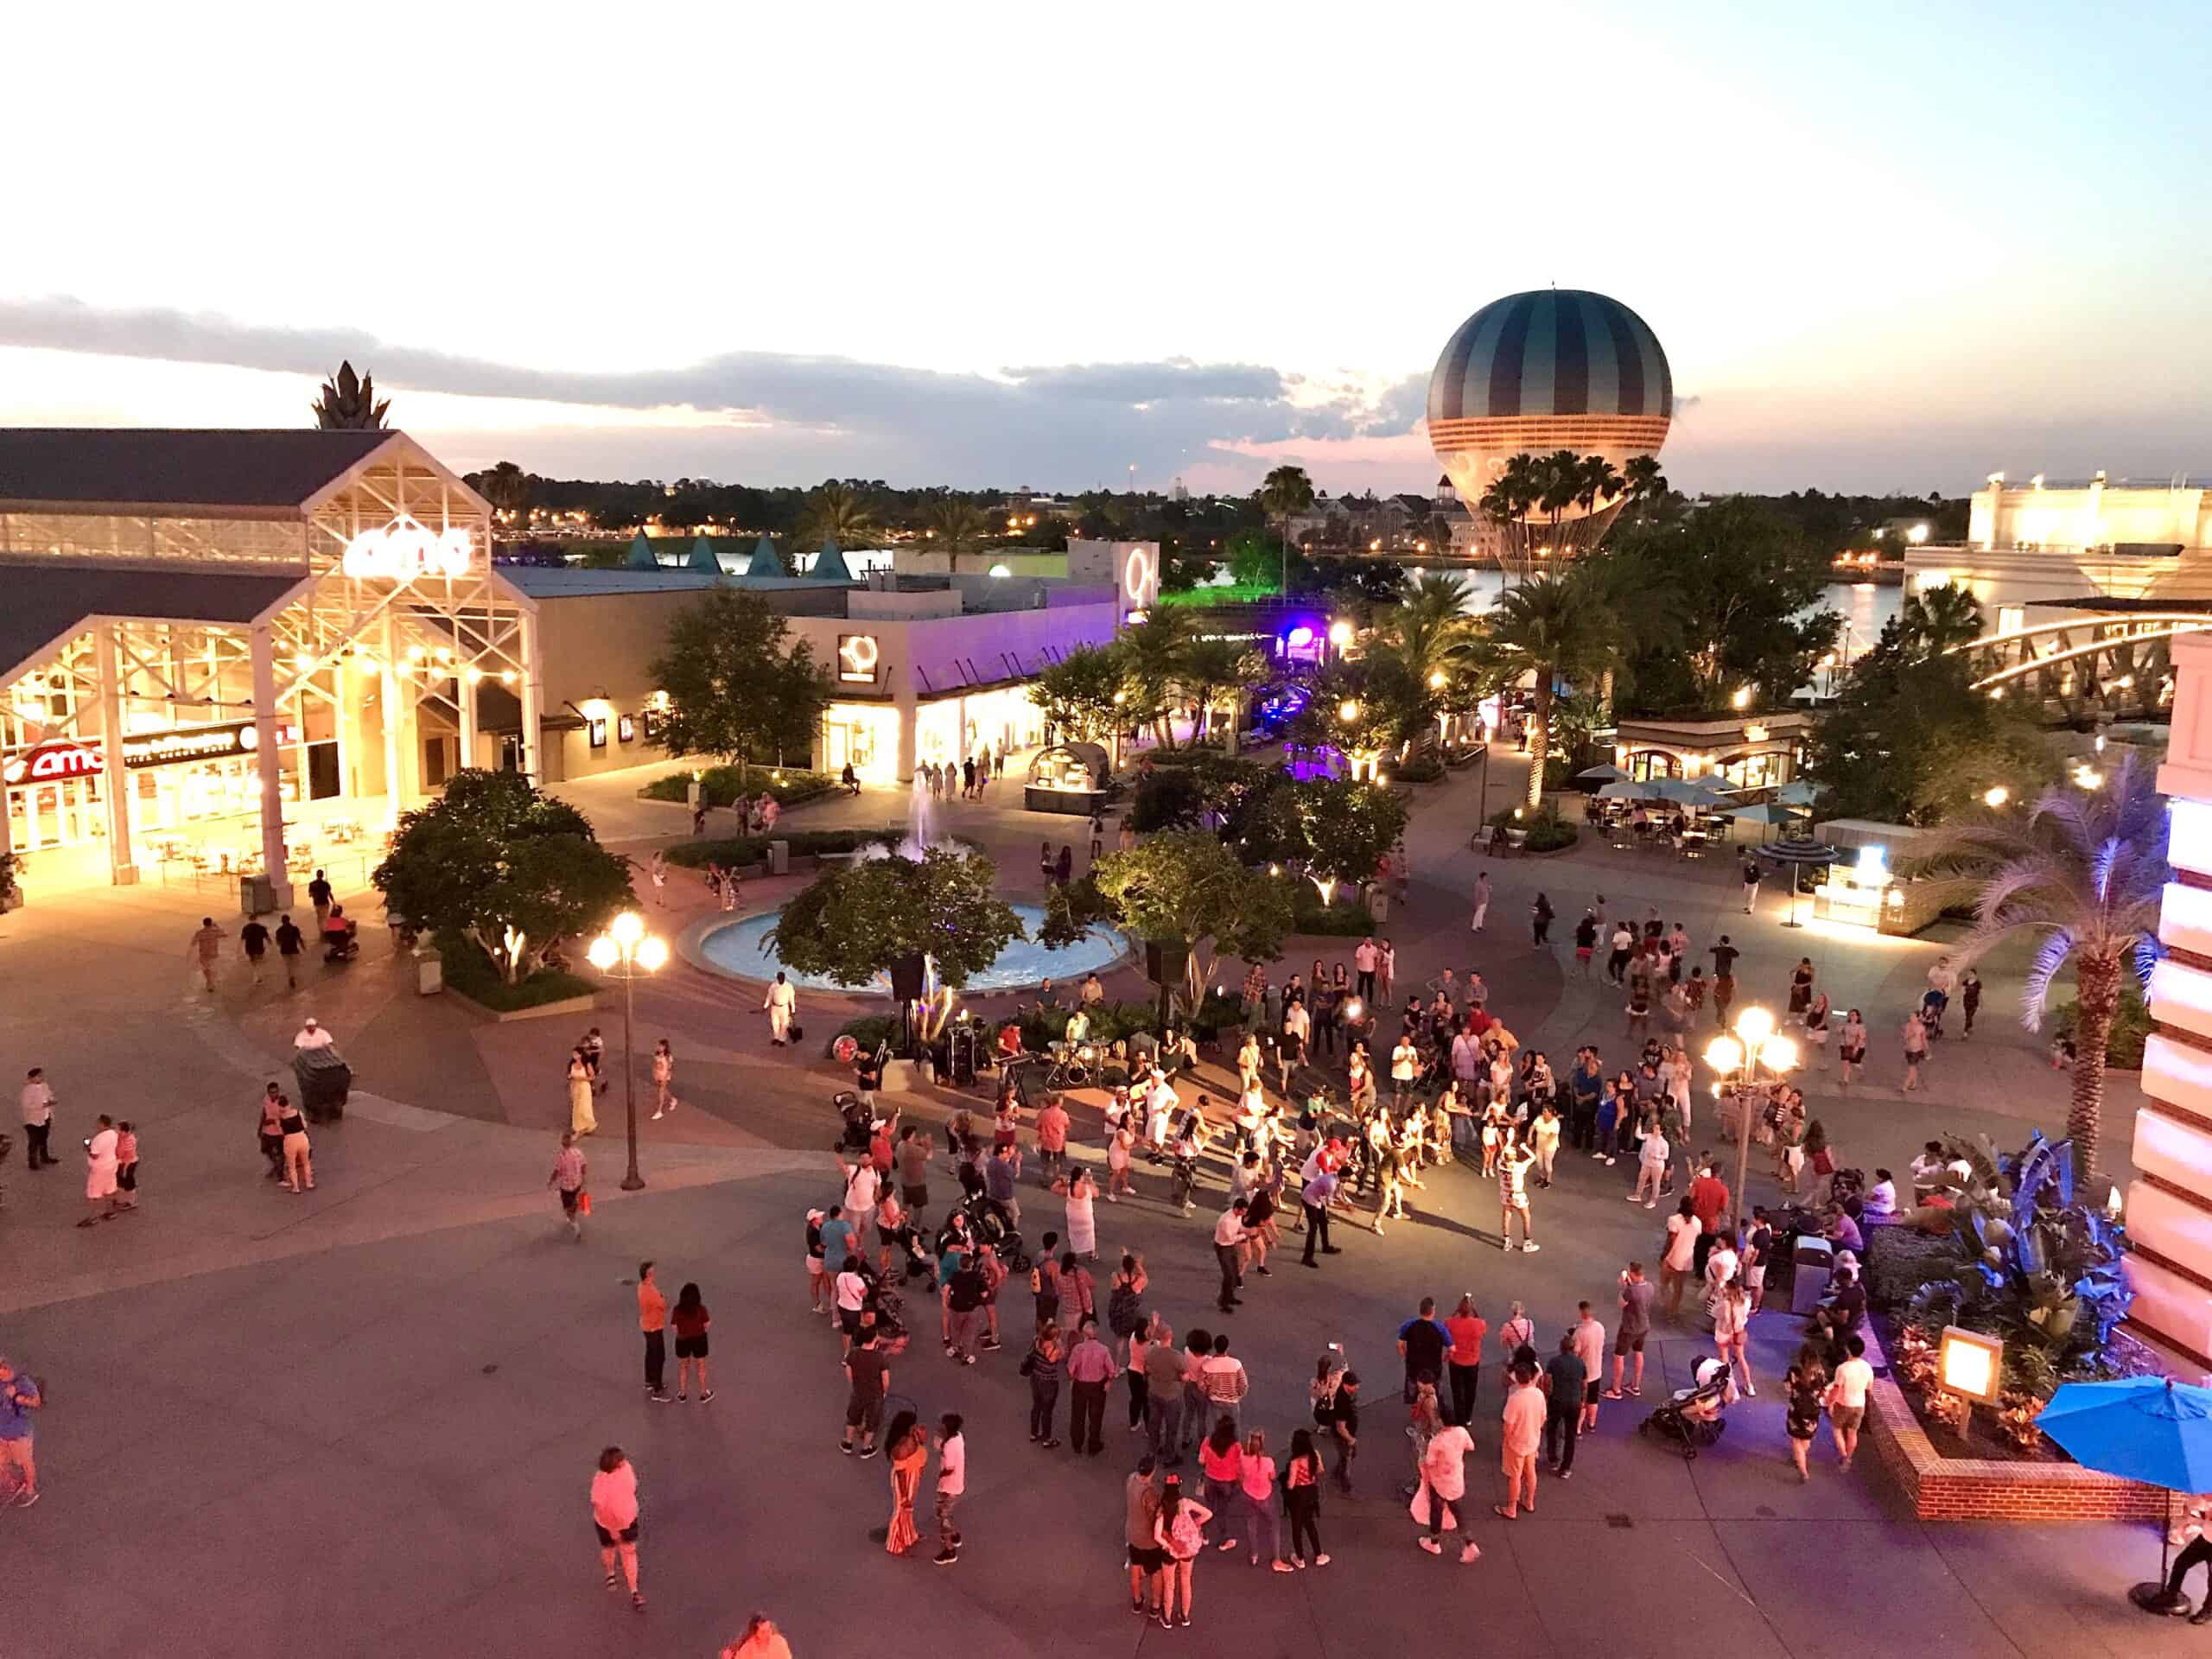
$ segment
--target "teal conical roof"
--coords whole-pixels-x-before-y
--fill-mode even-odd
[[[809,575],[818,580],[830,580],[850,582],[853,579],[842,552],[834,539],[826,539]]]
[[[745,575],[751,577],[781,577],[786,574],[772,538],[764,533],[760,538],[747,566]]]
[[[703,533],[696,537],[683,568],[690,571],[719,574],[721,569],[710,540]]]
[[[641,530],[635,537],[631,545],[625,563],[626,568],[636,569],[658,569],[660,564],[647,538]]]

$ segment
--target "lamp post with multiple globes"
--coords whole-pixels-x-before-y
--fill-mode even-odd
[[[634,912],[624,912],[615,917],[605,932],[590,941],[586,957],[599,972],[620,978],[624,985],[623,1062],[625,1077],[627,1169],[620,1185],[624,1191],[636,1191],[645,1185],[639,1168],[637,1119],[632,1043],[633,980],[640,974],[652,974],[665,963],[669,952],[664,940],[648,932],[641,918]]]
[[[1737,1095],[1738,1159],[1732,1197],[1738,1218],[1746,1212],[1745,1192],[1752,1113],[1751,1093],[1758,1084],[1762,1070],[1769,1074],[1768,1081],[1778,1081],[1799,1062],[1797,1046],[1793,1039],[1777,1032],[1774,1016],[1765,1008],[1754,1005],[1739,1011],[1732,1024],[1732,1032],[1718,1034],[1706,1048],[1705,1061],[1722,1076],[1713,1086],[1717,1096],[1731,1087]]]

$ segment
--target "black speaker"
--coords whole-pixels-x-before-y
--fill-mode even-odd
[[[899,1001],[910,1002],[919,999],[924,995],[925,958],[919,952],[894,961],[891,965],[890,972],[893,996]]]
[[[1188,958],[1188,946],[1181,941],[1148,941],[1145,944],[1147,977],[1155,985],[1178,984],[1183,978]]]

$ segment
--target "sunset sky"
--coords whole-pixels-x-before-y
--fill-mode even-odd
[[[615,12],[418,6],[168,9],[35,8],[10,25],[11,171],[0,270],[0,423],[293,426],[341,354],[375,374],[401,424],[464,469],[509,457],[541,474],[810,484],[835,474],[976,486],[1249,488],[1279,458],[1305,463],[1324,489],[1427,488],[1438,472],[1416,421],[1436,353],[1463,316],[1497,295],[1550,283],[1606,291],[1641,312],[1669,351],[1681,406],[1662,461],[1681,488],[1969,490],[1987,473],[2212,473],[2212,300],[2202,18],[2185,5],[1541,7],[1127,5],[1104,9],[654,6]]]

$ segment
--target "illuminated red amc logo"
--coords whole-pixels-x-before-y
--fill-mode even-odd
[[[8,785],[59,781],[75,778],[96,776],[104,770],[103,758],[98,751],[72,743],[47,743],[8,759],[0,770],[0,780]]]

